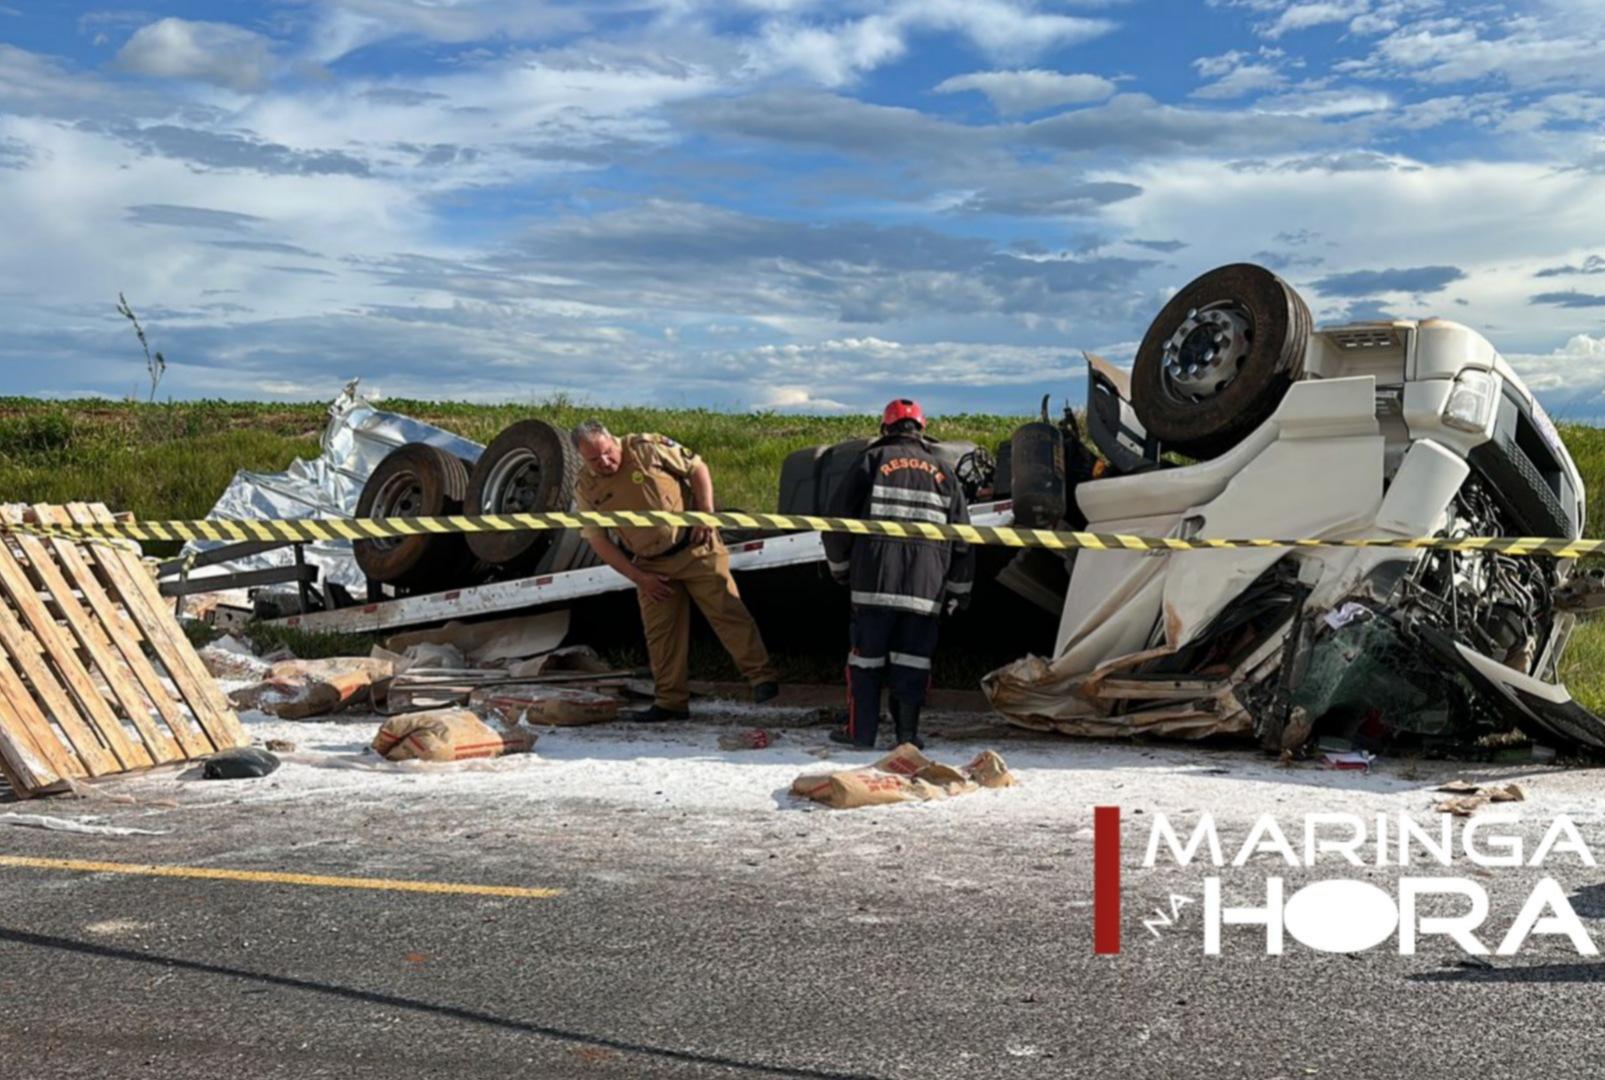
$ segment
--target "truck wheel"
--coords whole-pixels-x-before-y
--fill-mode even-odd
[[[1300,376],[1313,322],[1305,302],[1287,283],[1265,268],[1251,264],[1232,264],[1205,273],[1175,295],[1151,324],[1137,352],[1132,372],[1132,404],[1143,427],[1167,449],[1200,459],[1222,454],[1269,417],[1279,404],[1289,385]]]
[[[360,518],[427,517],[461,514],[468,485],[468,469],[460,459],[426,443],[408,443],[390,452],[368,478],[359,497],[355,515]],[[410,586],[462,584],[473,561],[463,534],[436,534],[356,541],[353,546],[357,564],[370,580]]]
[[[563,512],[573,507],[577,476],[582,463],[579,454],[560,430],[541,419],[526,419],[507,427],[490,443],[473,468],[464,510],[469,515]],[[542,567],[543,558],[562,537],[562,531],[537,531],[478,533],[468,536],[470,550],[481,560],[499,566],[504,573],[519,572],[533,573]],[[568,566],[547,565],[546,570],[564,570]]]

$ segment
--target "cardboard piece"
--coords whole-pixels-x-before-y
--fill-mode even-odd
[[[1015,782],[1002,757],[990,749],[983,751],[963,767],[954,767],[930,760],[911,744],[902,744],[873,765],[823,774],[808,774],[797,778],[791,787],[792,794],[836,808],[852,808],[912,801],[925,801],[970,793],[981,788],[1000,788],[1010,786]]]
[[[444,762],[493,757],[506,754],[528,752],[537,741],[534,733],[521,730],[505,731],[492,726],[468,709],[441,709],[392,717],[383,724],[372,743],[372,748],[390,761],[418,760]]]
[[[566,608],[534,615],[523,615],[474,623],[450,622],[441,627],[396,634],[385,640],[384,647],[391,652],[405,653],[409,646],[422,643],[449,644],[461,651],[469,661],[478,664],[499,660],[518,659],[552,651],[560,646],[569,629],[569,613]]]

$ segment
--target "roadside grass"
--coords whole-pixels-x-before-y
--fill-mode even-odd
[[[100,501],[145,519],[204,517],[236,470],[279,471],[295,457],[315,457],[326,418],[325,406],[209,402],[154,404],[102,401],[49,402],[0,397],[0,500],[29,502]],[[599,408],[561,399],[523,404],[485,405],[389,400],[382,405],[485,444],[513,421],[539,416],[565,429],[588,417],[599,419],[615,432],[658,432],[697,450],[710,464],[720,506],[761,511],[777,507],[780,464],[795,449],[873,433],[878,420],[867,416],[795,416],[771,413],[739,414],[697,409]],[[933,419],[932,434],[942,439],[969,439],[993,450],[1024,418],[975,415]]]
[[[0,397],[0,502],[97,501],[146,519],[202,517],[237,470],[279,471],[295,457],[315,457],[326,418],[326,405],[205,401],[150,404],[102,400],[59,402]],[[739,414],[697,409],[603,408],[561,398],[499,405],[388,400],[383,405],[483,443],[515,420],[539,415],[564,428],[594,416],[616,432],[656,431],[694,448],[710,462],[721,506],[755,510],[775,509],[781,462],[794,449],[871,433],[877,421],[869,416],[799,416],[771,413]],[[1564,679],[1579,703],[1605,713],[1605,618],[1581,623],[1561,667]],[[1560,428],[1590,495],[1586,534],[1605,536],[1605,428],[1563,423]],[[936,419],[931,430],[936,437],[969,439],[991,449],[1027,417],[967,415]],[[286,642],[321,654],[355,642]]]

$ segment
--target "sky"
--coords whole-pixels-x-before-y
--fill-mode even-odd
[[[217,0],[106,7],[49,0],[0,0],[0,395],[147,397],[144,354],[116,303],[121,292],[168,363],[158,398],[330,399],[350,377],[388,396],[536,402],[558,395],[590,402],[806,412],[874,411],[890,396],[915,395],[933,412],[1033,412],[1042,393],[1081,400],[1084,348],[1125,363],[1166,297],[1207,268],[1244,259],[1270,266],[1301,290],[1319,321],[1446,315],[1486,333],[1560,419],[1605,419],[1605,3],[1600,0],[881,0]]]

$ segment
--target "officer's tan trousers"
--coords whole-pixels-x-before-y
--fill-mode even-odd
[[[756,624],[741,599],[729,568],[729,553],[720,541],[662,558],[642,559],[637,563],[643,571],[668,577],[673,594],[666,600],[654,601],[638,590],[638,596],[655,685],[655,703],[662,708],[687,711],[690,698],[688,672],[691,602],[696,603],[748,682],[754,685],[776,678]]]

